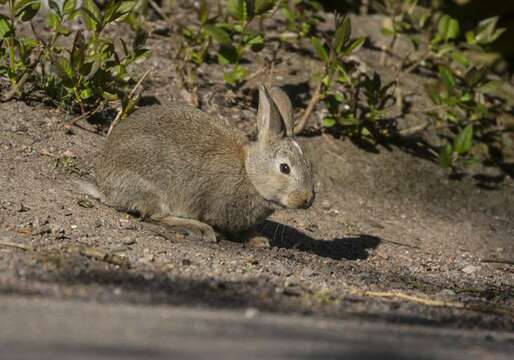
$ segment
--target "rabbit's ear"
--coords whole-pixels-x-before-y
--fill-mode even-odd
[[[287,137],[288,136],[294,136],[294,124],[293,109],[291,101],[289,97],[284,90],[279,87],[274,87],[270,89],[270,94],[281,115],[283,123],[285,127]]]
[[[271,138],[277,138],[284,137],[286,133],[284,124],[282,118],[278,109],[264,85],[260,84],[258,87],[259,91],[259,103],[257,116],[258,136],[259,141],[264,141]]]

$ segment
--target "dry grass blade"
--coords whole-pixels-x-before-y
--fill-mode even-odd
[[[514,265],[514,259],[484,259],[480,261],[483,263],[492,263],[501,264]]]
[[[15,248],[20,249],[26,251],[31,251],[32,249],[31,247],[26,245],[8,241],[4,241],[0,240],[0,246]]]
[[[155,1],[151,0],[149,0],[149,4],[152,8],[163,20],[167,20],[168,17],[167,16],[161,8]]]
[[[154,66],[146,71],[131,91],[128,96],[129,99],[134,99],[135,95],[136,97],[136,92],[154,68]],[[118,111],[117,115],[111,124],[108,131],[107,135],[109,135],[114,127],[118,124],[121,120],[124,114],[123,108]]]
[[[116,255],[105,251],[100,249],[88,247],[79,247],[79,253],[84,256],[90,257],[96,260],[102,261],[111,264],[119,266],[123,268],[130,268],[130,264],[127,258]]]
[[[413,303],[421,304],[426,306],[458,309],[493,314],[501,316],[508,316],[514,319],[514,312],[510,309],[500,307],[488,304],[467,304],[456,302],[437,300],[406,294],[398,291],[368,291],[355,288],[351,288],[349,291],[351,295],[362,296],[360,297],[388,298],[402,300]]]

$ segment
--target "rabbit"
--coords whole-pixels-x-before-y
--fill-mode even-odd
[[[227,127],[196,108],[180,103],[171,103],[140,108],[116,126],[108,137],[98,157],[96,168],[96,184],[103,199],[109,205],[123,211],[139,213],[142,218],[173,227],[182,227],[199,234],[208,241],[217,241],[216,233],[227,234],[246,234],[247,239],[260,237],[254,229],[276,210],[282,208],[298,209],[311,207],[315,197],[312,167],[299,144],[293,138],[294,123],[292,106],[289,98],[284,91],[277,87],[268,90],[264,85],[258,85],[259,99],[257,118],[258,136],[256,141],[249,141],[245,135],[237,129]]]

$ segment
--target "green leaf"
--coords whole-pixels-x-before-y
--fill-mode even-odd
[[[355,126],[359,124],[359,120],[352,114],[347,114],[347,115],[338,119],[339,124],[343,126]]]
[[[439,74],[441,79],[448,90],[450,92],[451,92],[455,89],[456,81],[452,73],[445,67],[440,66],[439,70]]]
[[[70,65],[73,70],[79,72],[85,59],[86,52],[87,46],[85,39],[81,31],[78,31],[75,36],[71,53],[70,54]]]
[[[63,25],[62,26],[62,22],[60,18],[57,14],[53,13],[49,13],[49,14],[46,19],[46,21],[48,25],[54,32],[62,35],[67,36],[71,33],[70,29],[69,29]]]
[[[328,63],[329,57],[328,53],[320,39],[316,37],[311,37],[311,42],[318,56],[324,63]]]
[[[346,16],[344,16],[338,25],[336,30],[335,37],[335,42],[334,46],[337,53],[339,53],[343,47],[347,44],[351,36],[352,31],[350,18]]]
[[[87,89],[83,89],[80,93],[80,98],[84,100],[89,99],[93,94],[91,89],[89,88],[85,88]]]
[[[225,83],[226,82],[230,84],[235,84],[241,81],[246,76],[247,70],[243,67],[239,65],[236,65],[230,73],[226,73],[224,76]]]
[[[63,57],[55,57],[52,61],[56,75],[63,81],[64,86],[69,88],[73,87],[73,71],[68,60]]]
[[[199,5],[198,14],[198,18],[200,22],[202,25],[206,23],[208,19],[209,12],[208,10],[207,1],[205,0],[201,0]]]
[[[148,37],[148,32],[146,31],[141,27],[141,28],[137,30],[136,35],[133,42],[132,47],[134,51],[141,50],[146,50],[145,47]],[[124,47],[126,47],[125,44]]]
[[[237,20],[245,22],[248,20],[249,16],[248,9],[248,5],[246,0],[228,0],[226,6],[226,8],[230,15],[236,19]]]
[[[278,2],[282,0],[255,0],[254,3],[254,7],[253,12],[254,16],[260,16],[274,8],[277,3]]]
[[[93,31],[97,31],[101,30],[103,24],[102,23],[103,19],[99,9],[95,3],[91,0],[83,0],[83,2],[81,10],[82,14],[82,18],[88,30]]]
[[[440,165],[447,168],[453,165],[453,158],[452,156],[453,152],[452,146],[449,144],[445,144],[445,145],[441,147],[439,154],[439,161]]]
[[[16,18],[20,17],[22,21],[29,21],[36,15],[39,10],[41,6],[41,0],[19,0],[14,3],[14,9]]]
[[[381,29],[381,33],[387,36],[392,36],[396,33],[395,32],[392,28],[384,27],[382,28]]]
[[[239,53],[237,49],[235,47],[231,46],[221,46],[219,51],[218,54],[218,61],[221,65],[225,65],[230,63],[234,63],[238,62],[239,58]]]
[[[204,24],[202,27],[205,32],[221,45],[228,45],[231,43],[231,39],[228,33],[222,28],[218,26],[210,24]]]
[[[12,29],[10,21],[8,17],[2,14],[0,14],[0,40],[10,35],[10,34],[13,29]]]
[[[133,9],[136,5],[136,1],[124,1],[110,0],[105,10],[104,19],[104,24],[112,22],[121,20],[129,14]]]
[[[76,0],[64,0],[63,5],[63,11],[64,15],[68,15],[75,11],[77,7],[77,3]]]
[[[501,36],[506,29],[503,28],[496,30],[497,23],[499,19],[497,16],[482,20],[479,24],[476,31],[475,38],[475,42],[479,44],[484,45],[489,44],[493,42],[500,36]]]
[[[63,15],[61,11],[61,7],[59,5],[57,1],[53,0],[49,0],[48,3],[49,7],[54,11],[59,18],[62,18]]]
[[[460,30],[459,22],[455,19],[447,15],[443,15],[439,21],[438,26],[438,35],[446,42],[447,42],[458,37]]]
[[[349,55],[358,51],[362,47],[365,42],[366,38],[364,37],[357,37],[345,50],[345,54],[348,55]]]
[[[473,139],[473,126],[472,124],[468,124],[456,137],[454,140],[454,144],[453,147],[455,152],[460,155],[467,153],[471,148]]]
[[[479,68],[472,66],[468,71],[464,77],[464,80],[467,85],[472,88],[476,86],[485,80],[488,74],[489,70],[488,68],[484,66]]]
[[[459,51],[453,51],[451,54],[451,55],[453,59],[454,60],[464,67],[468,67],[470,64],[470,60]]]
[[[327,117],[322,120],[322,126],[328,128],[332,127],[336,125],[336,120],[334,118],[330,117]]]

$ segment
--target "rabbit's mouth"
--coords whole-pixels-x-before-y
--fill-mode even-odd
[[[270,200],[266,199],[270,205],[272,205],[273,208],[278,209],[287,209],[288,207],[282,203],[276,200]]]

